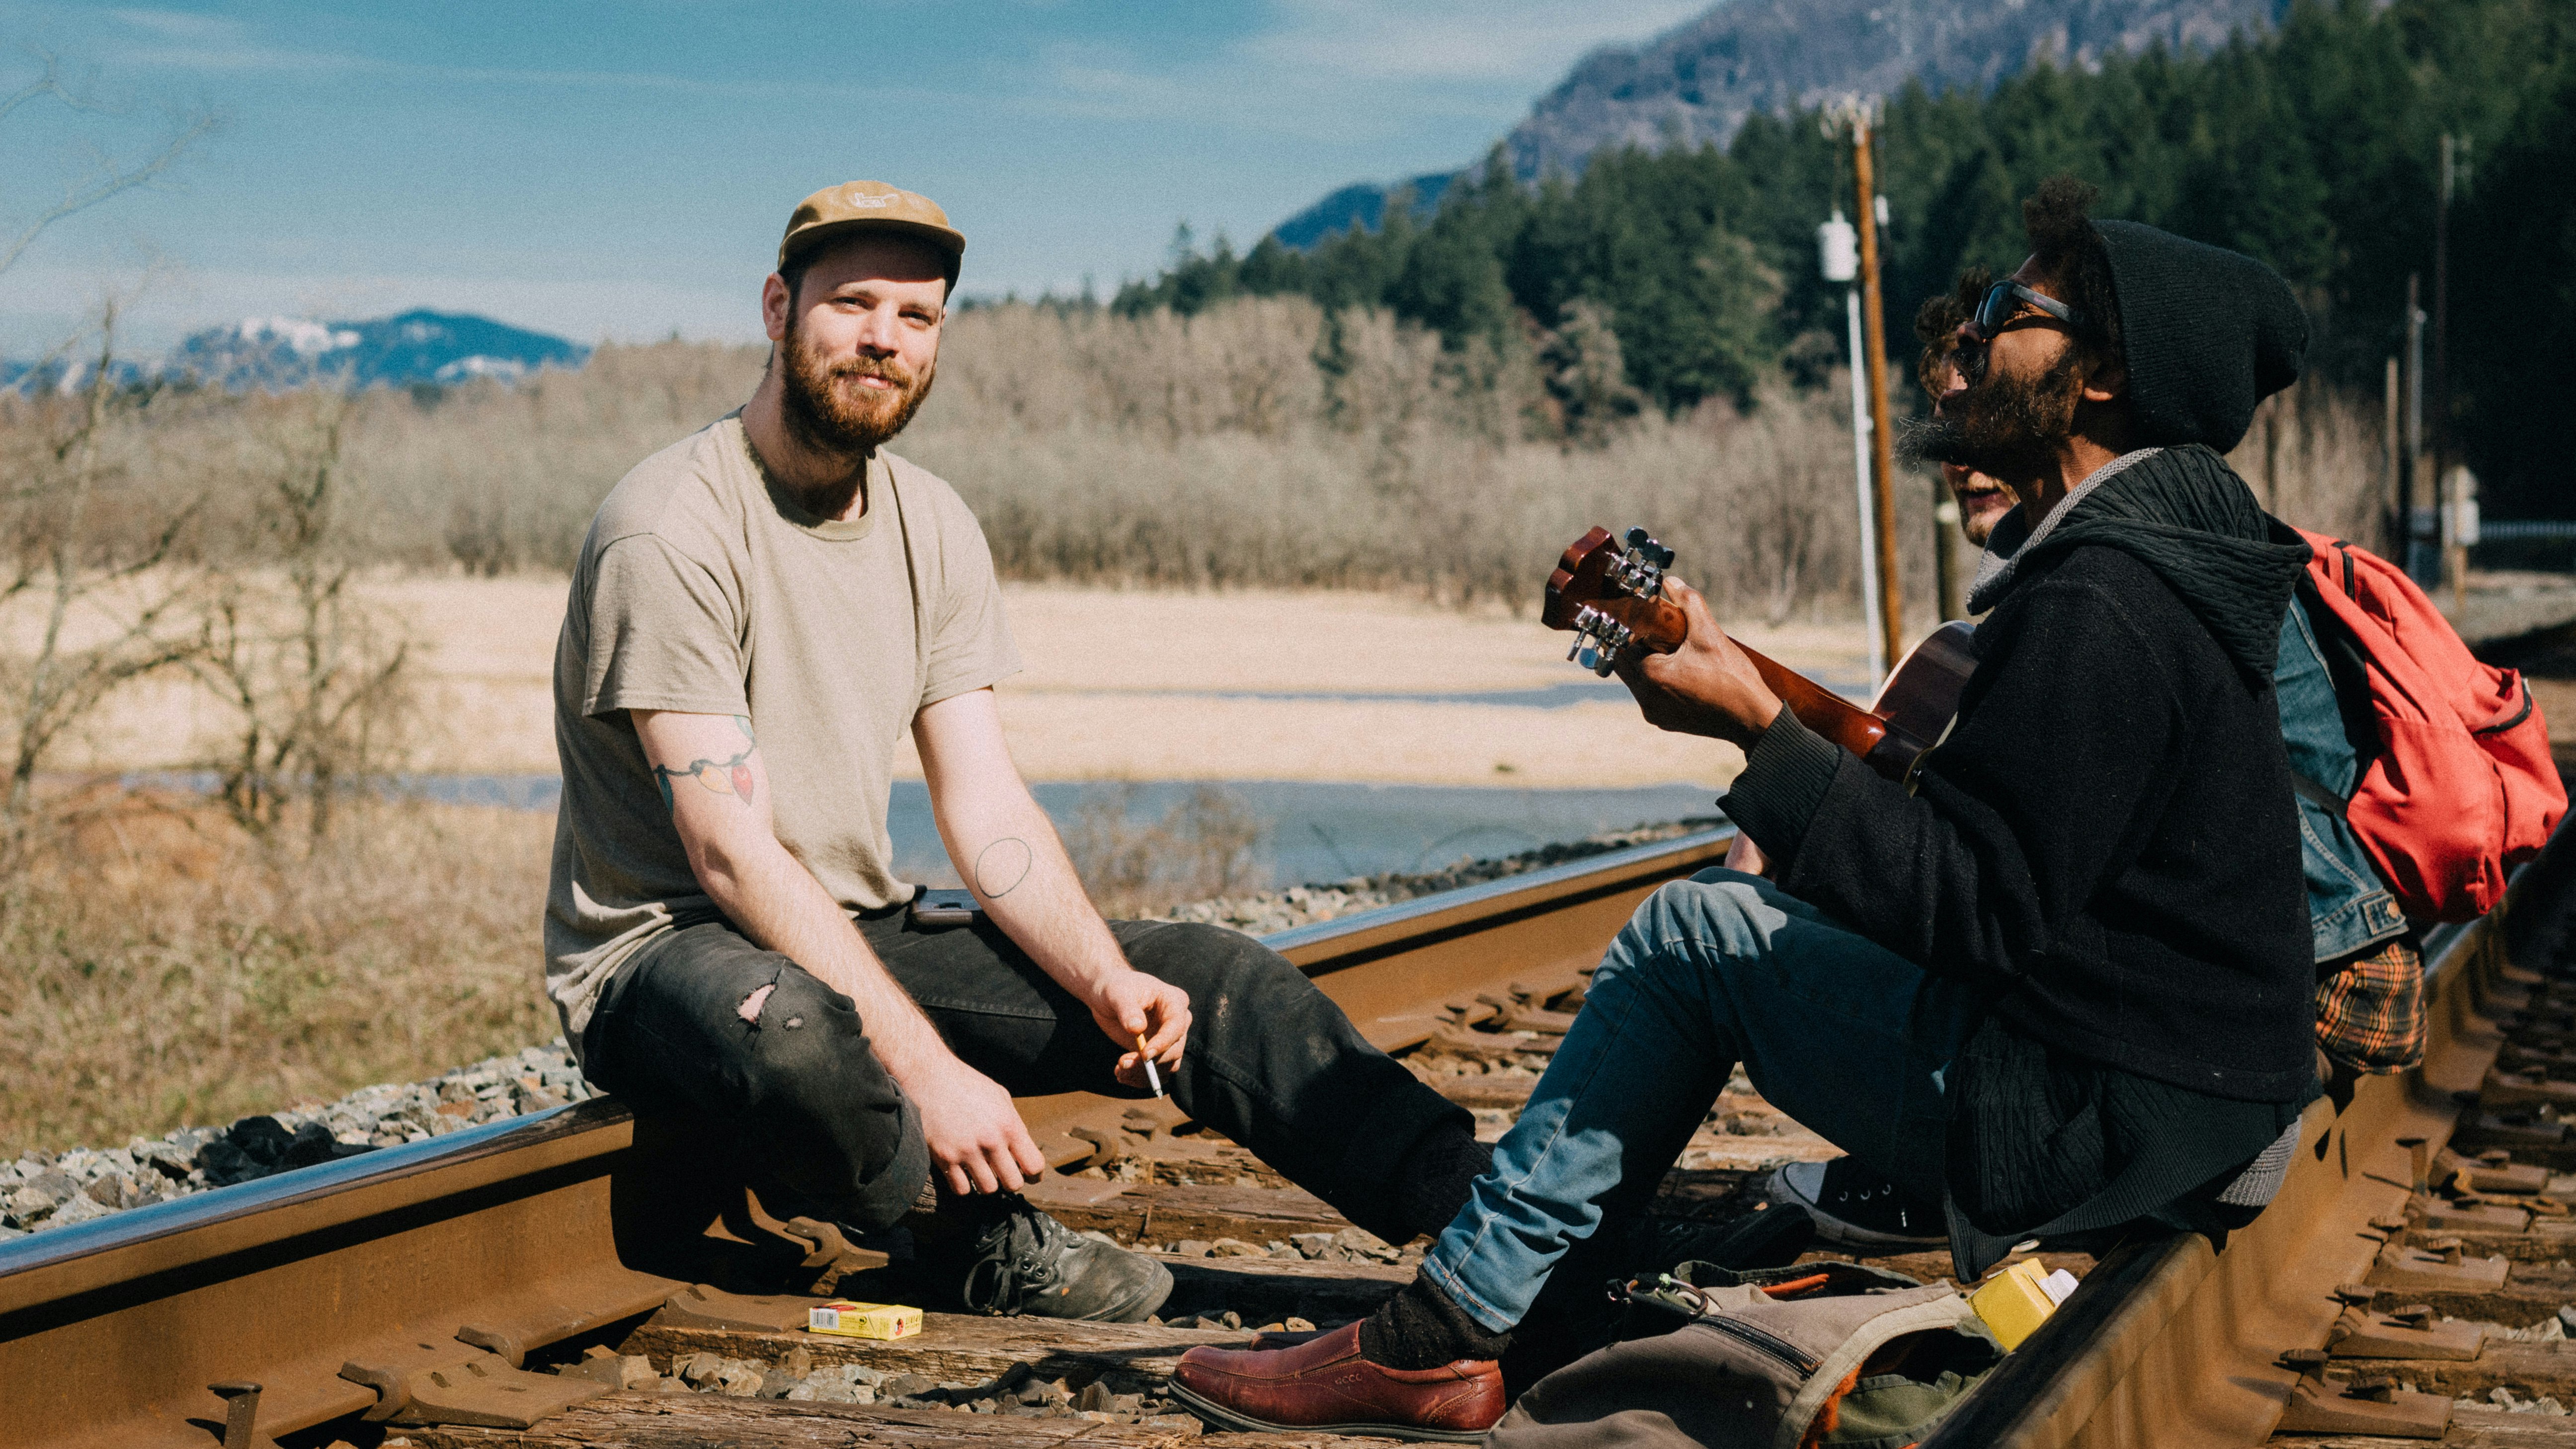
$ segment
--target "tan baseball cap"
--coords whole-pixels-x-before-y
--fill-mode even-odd
[[[794,209],[780,245],[777,263],[783,269],[792,257],[837,235],[864,229],[894,231],[912,235],[940,249],[948,259],[947,274],[953,288],[965,246],[964,236],[951,225],[943,209],[924,196],[876,181],[856,180],[829,187],[809,195]]]

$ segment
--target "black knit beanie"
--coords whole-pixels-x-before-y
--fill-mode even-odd
[[[2170,446],[2199,443],[2225,454],[2242,440],[2258,402],[2297,381],[2309,335],[2308,318],[2284,279],[2261,261],[2133,222],[2095,221],[2108,255],[2119,307],[2131,407],[2147,444]]]

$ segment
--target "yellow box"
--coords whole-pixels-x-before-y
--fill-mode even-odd
[[[911,1306],[835,1301],[809,1309],[808,1331],[822,1334],[884,1340],[898,1339],[918,1334],[923,1326],[923,1311]]]
[[[2007,1351],[2015,1350],[2054,1312],[2056,1300],[2042,1287],[2045,1271],[2036,1259],[2026,1259],[2016,1262],[1978,1287],[1969,1297],[1969,1304]]]

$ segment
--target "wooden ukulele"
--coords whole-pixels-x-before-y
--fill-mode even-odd
[[[1802,723],[1895,781],[1907,782],[1916,763],[1945,733],[1976,662],[1969,648],[1972,626],[1953,620],[1926,637],[1899,663],[1867,710],[1738,643],[1764,681]],[[1640,528],[1631,528],[1624,543],[1596,526],[1566,550],[1546,586],[1542,623],[1579,636],[1569,655],[1606,677],[1629,651],[1671,652],[1685,640],[1688,625],[1681,608],[1662,597],[1664,572],[1675,555]]]

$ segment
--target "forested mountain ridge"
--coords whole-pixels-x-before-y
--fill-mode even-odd
[[[2009,271],[2025,253],[2018,203],[2051,174],[2072,173],[2102,188],[2097,216],[2136,220],[2261,259],[2292,283],[2312,320],[2304,397],[2335,389],[2376,400],[2388,358],[2406,348],[2409,277],[2430,290],[2445,135],[2465,158],[2449,211],[2448,424],[2496,516],[2576,516],[2561,417],[2576,371],[2576,159],[2576,8],[2562,0],[2299,0],[2273,24],[2206,51],[2155,44],[2087,66],[2041,58],[1988,88],[1907,83],[1890,93],[1874,141],[1888,325],[1901,353],[1913,306],[1975,266]],[[1181,246],[1162,275],[1121,288],[1118,310],[1191,313],[1239,294],[1302,293],[1329,309],[1378,308],[1438,334],[1464,378],[1534,371],[1551,379],[1540,426],[1589,436],[1588,417],[1646,403],[1677,414],[1718,396],[1746,408],[1775,379],[1817,387],[1842,353],[1843,290],[1817,276],[1816,225],[1854,202],[1848,142],[1828,135],[1811,107],[1752,113],[1728,142],[1597,151],[1580,173],[1523,180],[1501,145],[1476,172],[1453,180],[1428,215],[1391,208],[1376,232],[1346,229],[1300,251],[1269,235],[1246,254]]]
[[[1958,87],[1985,89],[2042,59],[2088,71],[2111,55],[2136,53],[2158,43],[2174,50],[2214,50],[2236,33],[2267,29],[2277,14],[2273,0],[1723,0],[1697,17],[1635,48],[1603,48],[1584,58],[1503,141],[1516,175],[1530,181],[1553,169],[1576,173],[1593,153],[1608,147],[1730,142],[1750,114],[1811,106],[1843,94],[1891,95],[1913,79],[1936,92]]]
[[[1634,47],[1604,47],[1584,57],[1501,141],[1512,171],[1524,182],[1555,172],[1579,173],[1590,156],[1604,149],[1730,143],[1750,115],[1810,107],[1839,95],[1892,95],[1912,80],[1935,92],[1960,87],[1988,89],[2040,60],[2088,71],[2110,56],[2137,53],[2152,46],[2205,51],[2224,45],[2233,34],[2263,32],[2277,19],[2283,0],[1720,0],[1698,16]],[[1394,192],[1411,188],[1418,212],[1433,209],[1450,176],[1437,174],[1389,183],[1359,183],[1339,189],[1279,224],[1273,233],[1286,245],[1303,250],[1356,224],[1375,231]]]

